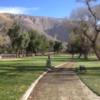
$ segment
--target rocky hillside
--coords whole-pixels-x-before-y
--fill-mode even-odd
[[[14,21],[18,23],[19,23],[19,26],[20,24],[22,30],[25,31],[34,29],[39,31],[41,34],[45,34],[47,37],[55,39],[53,38],[56,38],[62,41],[66,41],[68,37],[68,32],[66,23],[67,23],[69,22],[65,19],[52,18],[48,17],[31,16],[20,15],[6,14],[0,14],[0,34],[5,34],[11,25],[13,25],[13,23]]]

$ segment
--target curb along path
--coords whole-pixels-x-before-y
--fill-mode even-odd
[[[34,90],[29,97],[28,100],[100,100],[100,97],[99,97],[96,95],[83,84],[73,70],[73,69],[75,65],[75,63],[73,62],[69,62],[67,63],[62,65],[57,68],[53,71],[52,72],[48,72],[39,82],[34,89]]]
[[[29,98],[31,91],[32,93],[32,89],[33,91],[36,85],[37,85],[39,81],[43,76],[47,74],[47,72],[43,72],[45,73],[41,74],[37,80],[31,84],[31,85],[24,95],[22,96],[21,100],[28,100],[28,96]]]
[[[35,81],[36,82],[33,82],[29,88],[21,98],[20,100],[28,100],[28,98],[33,90],[34,90],[35,86],[37,85],[40,80],[41,79],[48,73],[46,72],[45,72],[39,76]],[[63,65],[67,63],[63,63],[54,67],[58,67]]]

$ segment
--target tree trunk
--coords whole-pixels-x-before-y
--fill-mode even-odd
[[[72,59],[74,59],[74,53],[72,53]]]
[[[16,50],[16,58],[18,58],[18,50]]]
[[[86,59],[88,59],[88,54],[84,54],[84,59],[88,60]]]
[[[79,53],[79,57],[78,58],[80,59],[82,55],[82,53]]]
[[[96,46],[93,46],[93,49],[95,54],[98,59],[99,61],[100,59],[100,54],[99,54],[97,49]]]
[[[16,50],[16,58],[20,58],[20,51],[18,50]]]

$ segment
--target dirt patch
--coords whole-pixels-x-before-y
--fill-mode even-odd
[[[68,62],[68,63],[64,65],[59,68],[56,68],[56,70],[49,72],[43,77],[37,85],[34,90],[29,97],[28,100],[100,100],[100,97],[99,97],[96,95],[91,91],[81,82],[79,78],[75,73],[73,69],[75,65],[75,63],[73,62]]]

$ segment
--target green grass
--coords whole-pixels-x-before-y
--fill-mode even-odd
[[[32,82],[36,80],[41,73],[46,70],[46,66],[45,68],[47,57],[45,56],[39,56],[35,57],[31,57],[25,58],[19,61],[20,60],[14,61],[0,61],[0,100],[19,100],[21,97],[25,92],[31,84]],[[58,55],[60,56],[52,56],[52,65],[54,66],[61,63],[65,62],[66,61],[65,57],[67,56],[62,56]]]
[[[33,57],[23,58],[23,59],[19,61],[20,60],[14,61],[0,61],[0,100],[19,100],[21,97],[25,92],[31,84],[32,82],[36,80],[41,73],[46,70],[46,66],[45,68],[47,57],[45,56],[35,56],[37,57]],[[93,56],[92,56],[88,59],[90,60],[79,59],[75,58],[76,63],[76,67],[79,67],[79,65],[85,65],[87,68],[87,73],[82,74],[78,74],[81,80],[92,90],[99,95],[100,95],[100,61],[96,61],[98,60]],[[60,55],[60,54],[51,57],[53,67],[54,66],[68,61],[71,60],[71,56],[69,55]]]
[[[100,61],[97,60],[95,56],[90,56],[88,60],[80,59],[75,59],[77,63],[77,67],[81,66],[79,65],[83,65],[87,68],[87,72],[85,73],[80,73],[78,74],[81,80],[95,93],[100,96]]]

